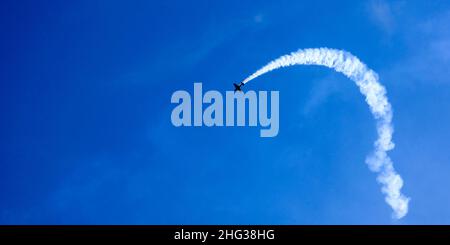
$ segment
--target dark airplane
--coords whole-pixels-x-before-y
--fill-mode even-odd
[[[235,90],[234,88],[234,92],[238,91],[242,91],[241,88],[241,86],[244,86],[244,84],[242,81],[239,85],[235,83],[233,83]]]

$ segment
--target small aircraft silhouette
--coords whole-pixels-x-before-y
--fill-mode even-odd
[[[242,93],[241,86],[244,86],[244,84],[242,81],[239,85],[235,83],[233,83],[235,90],[234,88],[234,92],[239,91],[241,91]]]

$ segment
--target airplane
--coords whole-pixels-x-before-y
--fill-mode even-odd
[[[245,85],[244,84],[242,81],[239,85],[235,83],[233,83],[235,90],[234,88],[234,92],[238,91],[242,91],[241,88],[241,87]]]

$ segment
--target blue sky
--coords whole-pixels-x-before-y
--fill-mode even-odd
[[[0,82],[0,157],[0,224],[450,224],[450,79],[450,5],[447,1],[241,1],[79,1],[71,3],[62,1],[2,1],[0,11]],[[294,67],[272,72],[250,83],[246,89],[280,91],[280,131],[276,138],[259,138],[259,128],[173,127],[170,121],[172,92],[181,89],[192,91],[194,82],[203,82],[204,90],[231,90],[231,83],[241,80],[272,59],[298,48],[330,47],[350,51],[378,73],[394,109],[394,141],[397,147],[390,154],[405,183],[403,190],[411,198],[409,214],[400,221],[391,220],[391,210],[385,203],[378,184],[364,162],[376,137],[375,125],[369,110],[356,86],[342,75],[321,67]]]

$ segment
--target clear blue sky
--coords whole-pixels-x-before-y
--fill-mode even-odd
[[[446,1],[240,1],[2,1],[0,9],[0,224],[450,224],[450,3]],[[397,170],[405,181],[404,192],[411,198],[409,215],[399,221],[392,221],[390,208],[385,203],[378,184],[364,162],[376,137],[375,124],[363,97],[354,84],[342,75],[321,67],[294,67],[273,72],[249,84],[246,90],[280,90],[280,131],[276,138],[259,138],[259,128],[174,128],[170,121],[172,92],[181,89],[192,91],[194,82],[203,82],[204,90],[232,90],[231,83],[242,79],[272,59],[297,49],[323,46],[351,51],[378,73],[394,109],[395,148],[390,154]]]

